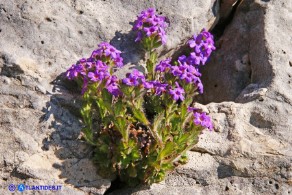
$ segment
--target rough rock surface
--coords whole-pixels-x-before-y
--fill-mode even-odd
[[[163,54],[169,55],[173,53],[172,49],[203,27],[210,27],[214,21],[215,0],[148,1],[100,0],[95,1],[75,0],[56,1],[50,0],[30,1],[20,0],[10,1],[0,0],[0,175],[0,194],[8,194],[8,184],[46,185],[61,184],[63,189],[53,194],[103,194],[110,186],[110,180],[103,179],[95,174],[95,169],[90,160],[92,149],[79,138],[81,126],[78,110],[80,103],[77,92],[59,75],[80,58],[88,56],[100,41],[109,41],[124,52],[125,63],[137,64],[141,56],[141,48],[133,42],[134,34],[130,31],[136,15],[142,10],[149,7],[155,7],[170,19],[169,37],[168,44],[163,50]],[[147,187],[117,190],[113,194],[281,194],[292,194],[292,90],[292,1],[280,0],[244,0],[238,7],[233,19],[217,42],[217,51],[203,70],[204,95],[199,98],[202,108],[209,111],[213,118],[215,127],[214,132],[204,131],[193,152],[189,152],[190,162],[179,168],[169,175],[164,182]]]
[[[215,132],[205,131],[200,137],[199,142],[190,154],[190,162],[169,175],[165,182],[153,185],[149,188],[131,189],[117,191],[112,194],[133,194],[142,195],[159,194],[163,195],[178,194],[292,194],[292,95],[291,91],[292,87],[292,30],[291,26],[292,20],[292,2],[283,0],[273,1],[245,0],[239,5],[232,21],[226,28],[222,37],[218,40],[217,51],[203,70],[203,81],[206,93],[198,99],[206,106],[200,106],[211,113],[215,126]]]
[[[139,12],[150,7],[156,7],[158,12],[166,15],[170,21],[168,45],[161,50],[166,54],[178,44],[204,27],[209,27],[215,19],[213,9],[215,0],[190,0],[178,1],[164,0],[160,1],[100,0],[93,1],[73,0],[56,1],[52,0],[39,0],[35,1],[17,0],[10,1],[0,0],[0,120],[0,194],[8,194],[8,184],[45,185],[62,185],[62,190],[55,192],[46,191],[34,192],[38,194],[103,194],[110,186],[110,180],[100,178],[90,160],[92,149],[80,139],[80,130],[82,126],[80,122],[80,115],[78,109],[80,107],[79,94],[59,76],[72,64],[82,57],[88,57],[95,48],[97,44],[103,41],[109,41],[119,49],[123,51],[124,62],[128,64],[137,64],[141,57],[142,51],[138,44],[133,43],[135,35],[131,32],[132,24]],[[32,194],[28,190],[25,194]]]

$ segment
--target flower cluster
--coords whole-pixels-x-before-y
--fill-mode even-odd
[[[89,79],[93,82],[101,81],[102,80],[110,76],[110,73],[108,71],[108,66],[103,62],[99,60],[95,61],[97,62],[92,63],[92,67],[89,68],[90,71],[89,71],[87,75]]]
[[[157,65],[156,66],[155,71],[164,72],[168,71],[172,66],[171,63],[170,65],[171,60],[172,59],[168,58],[165,60],[161,60],[159,64]]]
[[[204,29],[203,29],[200,34],[196,35],[194,35],[192,39],[188,42],[190,47],[194,49],[193,50],[190,55],[191,61],[196,65],[203,64],[204,66],[207,60],[210,56],[213,50],[215,50],[214,42],[212,34],[211,34]]]
[[[112,177],[115,173],[122,181],[135,186],[137,181],[147,185],[156,182],[160,182],[165,176],[168,171],[173,170],[178,163],[186,162],[185,152],[198,142],[198,133],[205,128],[213,129],[211,118],[205,113],[193,107],[194,96],[204,91],[199,70],[200,66],[205,64],[211,53],[215,49],[212,35],[204,29],[199,35],[195,35],[188,43],[190,47],[190,52],[181,56],[174,62],[169,58],[158,62],[158,55],[156,48],[166,43],[165,30],[167,26],[166,17],[155,14],[155,10],[151,8],[141,12],[134,24],[134,29],[138,35],[135,41],[140,41],[146,51],[145,60],[145,74],[137,69],[134,69],[123,78],[118,78],[115,74],[118,68],[123,67],[123,59],[120,51],[108,43],[104,42],[99,44],[97,49],[93,51],[90,57],[81,59],[67,70],[66,77],[71,80],[75,80],[82,87],[83,101],[81,112],[84,123],[83,136],[86,141],[95,146],[94,156],[100,175],[104,177]]]
[[[193,107],[189,107],[188,110],[189,112],[193,112],[193,118],[194,116],[193,122],[197,125],[199,125],[203,127],[207,128],[211,130],[213,129],[213,126],[210,116],[206,115],[206,113],[204,112],[201,113],[196,111],[198,111],[198,109]]]
[[[122,81],[125,85],[130,86],[139,86],[146,89],[146,90],[153,89],[149,91],[152,91],[153,93],[154,94],[159,96],[166,92],[168,92],[173,98],[173,99],[177,101],[178,99],[183,100],[184,98],[183,96],[184,92],[183,88],[182,88],[177,84],[176,83],[177,87],[178,88],[170,89],[170,85],[166,83],[161,83],[160,81],[156,80],[154,80],[148,81],[142,72],[141,72],[136,69],[135,69],[131,72],[133,73],[128,73],[124,79]]]
[[[180,85],[176,82],[175,81],[176,87],[177,88],[170,89],[169,92],[173,99],[177,101],[178,100],[184,101],[183,100],[185,99],[184,94],[185,92],[183,88],[179,86]]]
[[[129,86],[138,86],[140,84],[145,81],[145,78],[144,74],[136,69],[135,69],[131,72],[133,73],[128,73],[126,78],[123,79],[123,83]]]
[[[158,81],[155,81],[153,82],[155,90],[155,95],[163,95],[161,94],[167,91],[167,87],[170,86],[166,83],[162,83]]]
[[[190,47],[192,50],[189,56],[183,55],[178,58],[176,66],[171,65],[171,59],[162,60],[156,66],[154,71],[166,74],[170,73],[174,76],[184,81],[188,84],[194,84],[199,93],[203,93],[203,85],[200,78],[201,74],[199,71],[199,66],[200,64],[204,65],[210,56],[212,51],[215,50],[214,42],[213,37],[210,33],[203,29],[199,35],[194,35],[192,39],[188,42]]]
[[[175,77],[179,78],[179,79],[184,81],[188,84],[194,84],[197,88],[199,92],[199,93],[203,93],[203,86],[200,78],[201,74],[198,69],[198,68],[192,65],[190,65],[188,59],[187,61],[185,56],[181,56],[178,60],[178,66],[174,66],[170,64],[170,59],[163,60],[157,65],[156,66],[155,71],[157,72],[166,73],[170,73]]]
[[[133,30],[137,31],[137,37],[135,41],[140,41],[145,37],[151,37],[155,38],[163,44],[167,43],[166,42],[166,35],[165,30],[168,25],[166,21],[166,17],[159,15],[155,14],[155,9],[151,8],[149,9],[141,12],[134,24]]]
[[[98,45],[98,49],[94,50],[90,58],[84,58],[80,59],[77,63],[72,65],[66,72],[66,77],[70,80],[77,79],[81,79],[83,82],[82,91],[82,95],[86,91],[89,83],[104,82],[106,88],[112,95],[117,96],[121,94],[121,93],[118,87],[119,86],[117,77],[111,74],[111,70],[113,66],[119,67],[123,66],[123,60],[120,54],[121,52],[108,43],[105,42]]]
[[[118,82],[119,82],[118,78],[114,75],[113,75],[111,76],[110,76],[106,83],[106,88],[108,91],[110,93],[116,97],[119,96],[123,95],[122,94],[121,89],[120,91],[119,86]]]
[[[162,83],[159,81],[155,80],[149,81],[145,78],[144,74],[136,69],[135,69],[131,72],[133,73],[128,73],[124,79],[122,81],[125,85],[130,86],[139,86],[143,88],[143,86],[146,90],[150,89],[154,89],[152,90],[155,95],[162,95],[162,93],[169,91],[168,89],[169,85],[166,83]],[[177,89],[173,89],[176,90],[180,90],[181,88]],[[171,91],[170,94],[172,95]],[[179,99],[174,98],[177,100]],[[176,95],[175,97],[177,97]],[[183,97],[182,98],[183,100]]]
[[[70,80],[72,80],[76,78],[82,73],[84,72],[83,70],[83,66],[79,64],[73,64],[66,72],[66,77]]]
[[[99,59],[105,61],[111,62],[112,63],[118,67],[122,67],[123,65],[123,58],[120,56],[121,52],[114,47],[108,43],[107,42],[103,42],[98,45],[98,49],[94,50],[92,53],[91,58],[98,60]]]

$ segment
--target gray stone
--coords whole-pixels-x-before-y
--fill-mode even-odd
[[[62,190],[55,192],[35,192],[35,194],[104,194],[112,181],[98,177],[94,166],[90,160],[92,149],[80,139],[81,126],[79,109],[81,105],[79,92],[75,90],[72,84],[63,79],[61,73],[82,57],[88,57],[97,44],[103,41],[109,41],[123,52],[124,62],[129,65],[118,73],[122,77],[130,66],[143,65],[143,52],[140,46],[134,42],[135,34],[131,32],[132,24],[137,14],[142,10],[149,7],[156,7],[159,13],[165,14],[170,20],[171,24],[168,30],[169,39],[167,45],[160,49],[162,53],[161,58],[172,56],[177,48],[183,45],[190,36],[203,28],[215,27],[215,13],[218,19],[230,17],[235,0],[217,1],[213,0],[157,1],[100,1],[69,0],[63,1],[19,1],[0,1],[0,178],[0,194],[7,194],[9,184],[45,185],[52,184],[62,185]],[[292,37],[292,2],[281,0],[245,0],[239,4],[233,19],[217,42],[217,49],[206,66],[202,68],[205,93],[197,99],[200,103],[195,106],[211,114],[214,124],[214,131],[204,130],[200,136],[198,143],[189,154],[189,162],[174,171],[161,183],[129,189],[117,190],[111,194],[271,194],[291,194],[292,176],[292,140],[292,95],[291,91],[292,73],[291,65],[292,55],[291,47]]]
[[[267,1],[250,0],[244,1],[239,5],[232,21],[226,28],[222,36],[218,41],[217,48],[210,61],[202,70],[205,93],[199,100],[203,105],[197,106],[211,114],[215,131],[204,130],[200,136],[198,144],[193,148],[188,164],[177,168],[174,172],[169,174],[166,180],[158,184],[154,184],[147,188],[139,188],[119,190],[111,194],[200,194],[292,194],[292,171],[291,167],[292,157],[292,142],[291,137],[292,124],[291,67],[288,60],[292,58],[291,44],[292,34],[291,24],[292,20],[292,2],[282,1]]]
[[[102,194],[110,187],[110,180],[101,179],[96,173],[95,168],[89,160],[93,149],[80,140],[80,131],[82,127],[79,110],[81,105],[80,96],[73,85],[62,78],[62,73],[72,64],[82,57],[88,57],[99,42],[108,41],[119,49],[123,51],[124,62],[130,66],[142,64],[141,58],[144,53],[138,43],[134,43],[135,35],[131,30],[133,22],[141,11],[152,6],[170,19],[171,24],[168,30],[169,37],[167,45],[161,49],[163,54],[160,58],[171,55],[178,44],[182,44],[194,33],[205,27],[210,27],[215,19],[212,11],[215,0],[157,1],[123,1],[119,0],[107,1],[90,1],[78,0],[54,1],[50,0],[32,1],[19,0],[15,1],[0,1],[0,134],[1,138],[0,145],[0,194],[7,194],[8,186],[11,183],[17,184],[22,183],[29,185],[45,185],[53,183],[62,185],[62,190],[57,192],[33,192],[37,194]],[[118,74],[123,75],[127,72],[127,67]]]

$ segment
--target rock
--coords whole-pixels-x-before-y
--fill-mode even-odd
[[[232,17],[230,5],[237,8],[231,23],[219,29],[222,35],[216,45],[217,49],[206,66],[202,67],[204,90],[204,95],[198,98],[199,103],[195,105],[211,115],[214,122],[214,131],[204,130],[197,144],[189,154],[189,163],[176,169],[161,183],[129,189],[116,190],[111,194],[274,194],[290,194],[292,182],[291,151],[292,124],[291,61],[292,57],[291,44],[292,2],[281,0],[276,1],[258,0],[234,1],[196,0],[174,1],[167,0],[155,1],[86,1],[82,0],[70,1],[0,1],[0,137],[0,194],[7,194],[8,184],[45,185],[62,185],[62,191],[45,193],[50,194],[103,194],[110,186],[111,181],[99,177],[91,160],[92,148],[79,139],[81,126],[79,109],[81,105],[79,93],[72,84],[63,79],[62,74],[68,67],[82,57],[88,57],[99,42],[108,41],[123,52],[124,62],[129,65],[119,73],[122,77],[130,66],[141,64],[142,50],[138,44],[134,43],[135,33],[131,32],[132,23],[139,12],[149,7],[156,7],[158,12],[167,16],[171,23],[168,32],[169,37],[167,45],[161,49],[161,59],[175,54],[175,50],[185,43],[188,38],[202,29],[211,27],[215,20],[215,16],[227,18]],[[222,7],[218,11],[218,2]]]
[[[47,155],[41,154],[35,154],[31,156],[25,161],[18,166],[16,171],[19,174],[25,175],[30,178],[38,179],[42,180],[46,180],[49,178],[58,178],[59,173],[60,174],[57,170],[53,168],[52,164],[57,163],[58,163],[58,159],[54,158],[55,159],[49,159],[51,158]]]
[[[61,175],[59,176],[66,178],[67,182],[81,189],[86,192],[96,194],[104,194],[106,189],[109,188],[110,184],[111,184],[109,180],[105,179],[103,179],[99,176],[97,174],[96,168],[92,162],[88,159],[84,159],[80,160],[76,159],[71,159],[73,160],[67,161],[66,160],[66,164],[63,164],[63,165],[65,169]]]
[[[256,84],[250,84],[244,89],[236,99],[235,101],[237,102],[244,103],[249,102],[253,100],[257,100],[262,101],[264,100],[264,97],[268,89],[266,88],[258,88],[260,87]]]
[[[214,131],[203,130],[198,143],[189,154],[190,158],[189,163],[176,169],[173,173],[170,173],[165,181],[158,184],[154,184],[147,188],[121,189],[111,194],[137,194],[141,195],[154,194],[291,194],[292,190],[291,183],[292,142],[291,137],[292,124],[291,120],[292,116],[291,75],[291,68],[288,62],[292,58],[291,45],[291,39],[292,29],[288,24],[292,22],[292,3],[283,0],[275,1],[264,1],[248,0],[241,3],[238,7],[232,21],[226,28],[222,36],[218,41],[217,49],[209,62],[202,70],[203,74],[204,94],[199,100],[201,104],[205,104],[204,109],[208,110],[214,122]]]
[[[62,185],[62,190],[51,193],[58,194],[103,194],[109,187],[111,181],[100,178],[96,173],[95,168],[89,160],[93,149],[79,139],[82,126],[80,119],[80,93],[72,83],[64,80],[62,73],[72,64],[83,57],[88,57],[99,42],[108,41],[119,49],[123,51],[124,62],[129,65],[119,74],[124,75],[127,70],[127,67],[140,64],[143,52],[140,46],[134,40],[136,35],[131,31],[133,22],[141,11],[150,7],[155,7],[159,13],[166,15],[169,19],[171,24],[168,30],[168,44],[160,50],[164,53],[160,58],[171,55],[177,44],[182,44],[194,33],[211,26],[215,18],[212,11],[215,0],[190,0],[173,2],[169,0],[137,2],[116,0],[110,1],[86,1],[82,0],[70,1],[38,1],[32,2],[22,0],[18,1],[0,1],[0,8],[0,125],[0,187],[0,194],[7,194],[8,184],[45,185],[54,183]]]

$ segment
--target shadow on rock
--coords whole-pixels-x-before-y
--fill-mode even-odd
[[[124,59],[123,61],[125,65],[128,64],[133,64],[137,65],[138,64],[140,60],[144,58],[145,52],[141,45],[141,44],[135,42],[136,36],[136,32],[132,31],[130,31],[127,33],[122,33],[116,30],[115,35],[110,42],[110,44],[117,48],[118,50],[122,51],[121,57]],[[130,23],[130,24],[134,25],[131,23]]]
[[[111,184],[110,180],[104,179],[98,176],[96,168],[91,159],[94,148],[81,139],[81,134],[82,124],[80,110],[82,106],[82,101],[81,92],[75,82],[67,80],[64,73],[62,73],[51,83],[53,86],[53,93],[51,96],[50,100],[47,104],[47,108],[43,109],[44,114],[40,120],[40,122],[45,123],[51,131],[49,137],[43,140],[43,144],[42,149],[45,151],[54,151],[55,156],[59,159],[61,163],[55,163],[53,167],[61,171],[60,178],[65,179],[65,182],[72,185],[77,188],[90,193],[96,193],[103,194],[109,188]],[[122,68],[117,70],[115,74],[120,78],[123,78],[126,74],[134,68],[144,71],[143,64],[139,61],[144,58],[145,52],[141,45],[142,44],[135,43],[136,32],[131,31],[127,33],[122,33],[117,31],[110,43],[112,45],[122,52],[121,56],[123,57],[125,66]],[[118,189],[123,188],[123,186],[119,187],[113,185],[106,193],[109,193]]]
[[[46,151],[54,151],[54,153],[61,163],[56,163],[52,165],[62,173],[58,177],[65,180],[65,183],[73,185],[74,187],[86,192],[91,193],[103,194],[110,185],[110,180],[104,179],[97,175],[96,169],[91,159],[93,148],[80,138],[80,132],[82,128],[80,109],[82,104],[80,91],[77,91],[77,85],[73,82],[68,81],[62,73],[52,82],[53,86],[53,94],[47,104],[47,108],[43,110],[44,114],[41,119],[41,121],[47,123],[52,131],[51,131],[50,136],[43,140],[43,144],[42,149]]]

